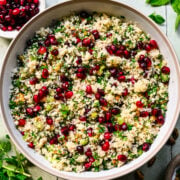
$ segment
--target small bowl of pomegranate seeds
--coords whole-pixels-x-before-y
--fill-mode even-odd
[[[45,9],[45,0],[0,0],[0,37],[2,37],[10,39],[15,38],[18,33],[18,32],[24,25],[26,23],[33,17],[43,10]]]
[[[155,155],[166,142],[176,123],[180,107],[180,72],[178,62],[174,52],[167,39],[153,22],[135,10],[123,4],[109,1],[81,0],[83,1],[69,1],[52,7],[35,17],[21,30],[9,49],[5,58],[1,72],[0,87],[1,107],[6,126],[13,141],[26,156],[36,165],[54,175],[67,179],[87,180],[92,179],[112,179],[129,173],[144,164]],[[86,12],[79,7],[86,7]]]

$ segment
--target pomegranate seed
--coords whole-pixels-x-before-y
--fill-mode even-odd
[[[81,79],[85,79],[86,75],[82,73],[78,73],[77,72],[76,77]]]
[[[112,114],[116,115],[120,113],[120,109],[116,108],[112,108],[111,111]]]
[[[78,56],[76,62],[78,65],[82,63],[82,60],[81,56]]]
[[[115,131],[117,131],[121,130],[121,126],[119,124],[115,124],[114,127]]]
[[[91,41],[89,38],[85,38],[84,40],[83,38],[82,44],[83,46],[88,47],[90,45]]]
[[[145,50],[149,52],[150,50],[151,52],[151,46],[148,44],[145,45]]]
[[[49,47],[50,46],[50,42],[47,38],[44,43],[46,47]]]
[[[157,116],[158,112],[158,109],[152,109],[151,115],[152,114],[153,116]]]
[[[108,140],[111,139],[112,134],[108,132],[105,132],[104,135],[104,139]]]
[[[107,112],[106,111],[105,116],[106,121],[110,121],[110,120],[112,116],[113,115],[109,112]]]
[[[91,85],[87,85],[86,88],[86,93],[88,94],[92,94],[93,92]]]
[[[84,153],[84,149],[83,146],[80,145],[76,147],[76,150],[79,152],[77,153],[83,154]]]
[[[1,31],[7,31],[7,27],[5,26],[4,25],[1,29],[3,30]]]
[[[6,21],[11,21],[11,16],[10,15],[6,15],[5,18]]]
[[[31,85],[35,85],[38,81],[39,80],[35,77],[34,77],[30,79],[29,82]]]
[[[43,55],[45,53],[46,53],[47,50],[46,47],[41,46],[38,50],[38,54]]]
[[[24,119],[19,119],[18,122],[18,126],[24,126],[26,124],[26,120]]]
[[[126,162],[127,161],[127,157],[124,155],[118,155],[118,157],[117,157],[119,161]]]
[[[100,93],[95,93],[95,97],[98,101],[99,100],[101,96]]]
[[[62,89],[65,90],[67,90],[69,86],[69,82],[64,82],[62,85]]]
[[[107,128],[110,133],[114,132],[115,130],[115,129],[112,123],[108,122],[107,121],[106,126]]]
[[[113,53],[116,53],[117,49],[115,45],[111,45],[110,47]]]
[[[63,90],[59,87],[56,89],[56,91],[59,95],[60,92],[61,94]]]
[[[144,59],[145,63],[146,61],[147,67],[151,67],[152,64],[150,58],[146,57]]]
[[[89,162],[93,162],[92,163],[96,160],[92,157],[93,156],[89,157]]]
[[[106,48],[107,52],[111,55],[113,54],[113,51],[112,51],[110,46],[107,46]]]
[[[140,117],[148,117],[149,115],[150,114],[146,111],[142,111],[141,113],[140,111]]]
[[[87,129],[87,132],[88,136],[92,137],[93,135],[93,129],[91,127]]]
[[[123,76],[118,76],[118,81],[120,82],[124,82],[126,79],[126,77],[122,75]]]
[[[33,116],[34,115],[33,108],[28,108],[27,107],[26,112],[29,116]]]
[[[21,131],[22,136],[26,135],[25,134],[24,131]]]
[[[100,98],[100,100],[99,101],[101,106],[107,106],[108,103],[107,102],[104,98]]]
[[[170,74],[170,68],[166,66],[163,66],[161,70],[162,73],[166,74]]]
[[[105,122],[105,118],[103,117],[99,117],[98,119],[99,123],[104,123]]]
[[[85,153],[86,156],[91,157],[92,156],[92,152],[90,148],[88,148]]]
[[[122,57],[124,54],[125,53],[121,50],[117,50],[115,54],[117,56]]]
[[[75,44],[77,44],[81,42],[81,39],[77,37],[76,36],[76,40]]]
[[[92,166],[92,162],[88,162],[84,164],[85,169],[87,170]]]
[[[142,108],[144,105],[141,101],[137,101],[136,104],[136,105],[138,108]]]
[[[74,131],[76,127],[75,125],[70,125],[69,128],[70,131]]]
[[[122,93],[122,96],[127,96],[128,94],[128,89],[126,87]]]
[[[65,126],[61,128],[61,133],[66,136],[69,134],[69,128],[66,126]]]
[[[60,52],[56,49],[53,49],[51,52],[51,53],[53,56],[57,56],[59,53]]]
[[[102,146],[102,150],[104,151],[108,151],[110,147],[109,142],[108,141],[104,142],[104,144]]]
[[[68,81],[68,79],[65,75],[61,75],[60,78],[61,81],[63,82]]]
[[[157,49],[158,47],[157,42],[154,40],[150,40],[150,43],[151,47]]]
[[[17,8],[15,8],[12,12],[13,15],[16,16],[20,13],[20,10]]]
[[[42,74],[42,78],[47,79],[49,75],[49,73],[47,69],[43,69]]]
[[[112,33],[108,32],[106,35],[106,37],[111,37],[112,35]]]
[[[34,95],[33,98],[34,102],[39,103],[40,99],[38,95]]]
[[[84,116],[82,116],[78,118],[80,119],[78,120],[82,121],[86,121],[88,119]]]
[[[6,5],[7,1],[5,0],[0,0],[0,5]]]
[[[98,94],[99,92],[102,97],[103,95],[104,97],[105,93],[103,89],[98,89],[97,92],[98,90]]]
[[[27,145],[31,148],[34,148],[34,146],[33,142],[31,142]]]
[[[164,119],[163,115],[159,115],[156,120],[158,124],[159,124],[163,125],[164,123]]]
[[[141,41],[137,43],[137,48],[139,49],[143,49],[144,46],[143,41],[142,43]]]
[[[99,32],[97,30],[93,30],[92,33],[95,39],[99,39],[100,37]]]
[[[130,80],[132,84],[134,84],[136,80],[134,77],[133,78],[132,76]]]
[[[144,60],[145,56],[144,55],[140,55],[139,60],[142,61]]]
[[[111,76],[116,77],[118,72],[119,71],[115,68],[113,68],[109,70],[111,74]]]
[[[148,151],[150,147],[149,143],[143,143],[142,148],[143,151]]]
[[[57,138],[56,136],[52,138],[49,143],[52,145],[53,144],[57,144],[58,142],[58,136]]]
[[[71,91],[67,91],[65,94],[65,98],[68,99],[69,99],[73,96],[73,92]]]
[[[59,93],[54,95],[54,99],[58,100],[62,100],[63,102],[64,98],[63,94]]]
[[[46,119],[46,123],[49,125],[52,125],[53,123],[53,119],[51,117],[47,117]]]
[[[37,105],[33,108],[33,112],[36,113],[40,111],[41,107],[38,105]]]
[[[36,4],[39,4],[39,0],[34,0],[32,1]]]
[[[130,52],[126,50],[124,50],[123,54],[124,52],[124,57],[127,59],[131,58],[130,57]]]
[[[120,130],[126,131],[128,127],[126,123],[124,123],[126,122],[122,123],[120,128],[122,129]]]

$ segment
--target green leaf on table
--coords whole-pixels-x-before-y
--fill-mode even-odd
[[[8,141],[0,141],[0,152],[2,152],[6,153],[10,151],[11,149],[11,143]]]
[[[175,30],[177,30],[180,24],[180,13],[178,16],[177,14],[175,25]]]
[[[155,13],[153,13],[150,15],[149,16],[152,20],[158,24],[160,24],[160,25],[164,23],[165,21],[165,20],[162,16]]]
[[[160,6],[168,4],[170,1],[171,0],[146,0],[146,3],[150,4],[152,6]]]
[[[175,12],[180,15],[180,0],[171,0],[171,5]]]
[[[36,180],[44,180],[42,179],[44,178],[40,177]]]

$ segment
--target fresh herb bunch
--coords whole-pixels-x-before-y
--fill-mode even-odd
[[[158,24],[160,25],[164,23],[165,21],[165,20],[162,16],[155,13],[151,13],[153,14],[149,15],[150,18]]]
[[[30,174],[29,174],[27,169],[30,164],[28,160],[20,153],[18,153],[14,146],[15,154],[16,155],[9,155],[9,153],[12,149],[12,147],[9,136],[7,134],[6,137],[4,140],[0,140],[0,180],[28,180],[32,179]]]
[[[166,5],[170,3],[173,9],[177,14],[175,25],[175,30],[177,30],[180,24],[180,0],[146,0],[146,3],[150,4],[152,6],[161,6]],[[156,17],[151,18],[157,23],[159,24]]]

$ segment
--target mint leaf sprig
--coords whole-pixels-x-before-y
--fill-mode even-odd
[[[165,21],[165,20],[162,16],[157,14],[155,12],[150,15],[149,16],[150,18],[158,24],[160,25],[164,23]]]

